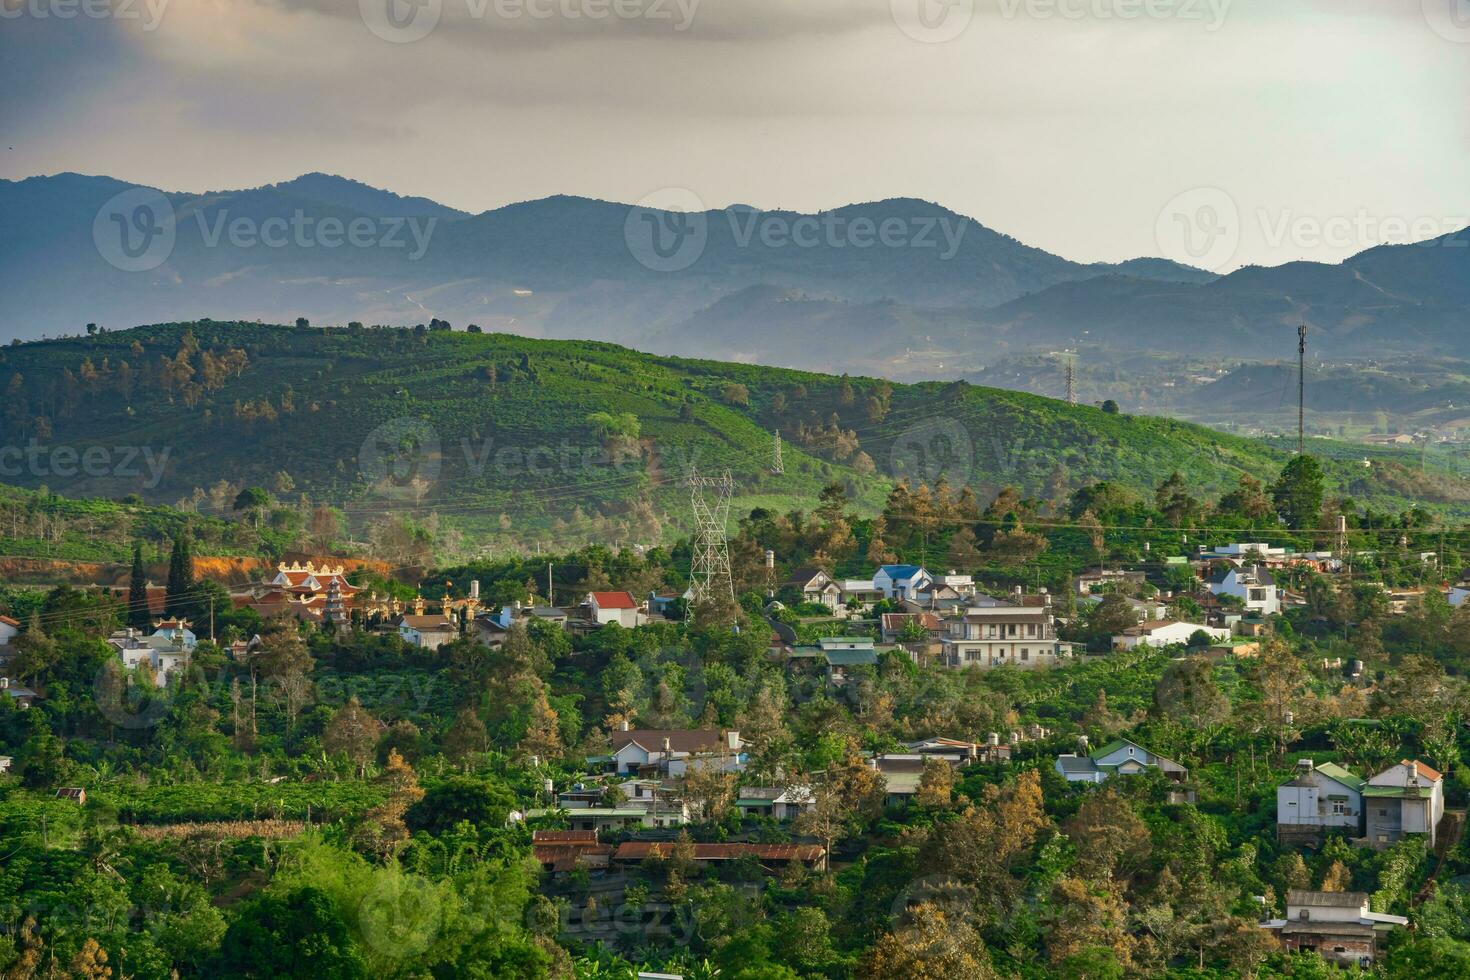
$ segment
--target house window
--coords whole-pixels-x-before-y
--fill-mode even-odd
[[[1381,817],[1388,817],[1388,810],[1384,808],[1380,808],[1378,811],[1378,815]]]
[[[1332,814],[1335,816],[1340,816],[1346,813],[1345,801],[1335,800],[1332,803]]]
[[[1020,659],[1023,661],[1029,661],[1029,649],[1024,648],[1021,650]]]

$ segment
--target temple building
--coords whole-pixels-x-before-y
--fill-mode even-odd
[[[345,624],[358,604],[359,589],[348,583],[343,566],[319,565],[307,560],[306,564],[279,562],[275,577],[232,594],[235,606],[252,608],[264,618],[288,617],[318,623],[328,616],[329,609],[333,623]]]

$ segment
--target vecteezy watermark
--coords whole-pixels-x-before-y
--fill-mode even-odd
[[[358,927],[363,940],[380,955],[393,958],[414,957],[426,951],[440,930],[444,915],[443,903],[439,892],[429,880],[416,874],[398,875],[379,874],[358,906]]]
[[[406,259],[417,262],[426,252],[439,218],[360,216],[348,219],[332,216],[315,217],[300,209],[293,211],[290,217],[276,216],[260,219],[244,216],[230,217],[228,209],[221,209],[210,218],[202,210],[195,215],[202,244],[208,248],[216,248],[224,240],[235,248],[246,249],[260,247],[276,249],[288,247],[333,249],[345,247],[361,249],[409,249]]]
[[[92,229],[94,245],[102,258],[117,269],[127,272],[149,271],[163,264],[172,253],[176,239],[176,216],[171,203],[162,193],[151,188],[135,187],[119,193],[108,200],[95,215]]]
[[[1232,196],[1220,188],[1204,187],[1185,191],[1169,201],[1159,213],[1155,228],[1155,236],[1161,256],[1184,264],[1216,272],[1223,270],[1235,256],[1240,246],[1242,229],[1239,208]]]
[[[1168,20],[1202,24],[1207,32],[1215,32],[1224,25],[1234,0],[998,0],[1002,17],[1012,20],[1024,17],[1040,20],[1105,21]]]
[[[508,23],[562,20],[577,22],[636,21],[667,25],[675,32],[687,32],[692,25],[702,0],[463,0],[465,18],[475,21],[493,20]],[[410,43],[427,37],[438,25],[445,12],[446,0],[359,0],[359,13],[364,23],[373,34],[390,43]],[[447,0],[456,4],[462,0]]]
[[[171,451],[167,446],[157,453],[152,447],[94,445],[81,448],[67,445],[47,446],[33,440],[23,446],[0,446],[0,478],[24,476],[69,479],[76,477],[138,479],[142,489],[156,489],[164,476]]]
[[[889,454],[889,473],[898,478],[908,478],[912,484],[920,483],[931,486],[942,477],[953,486],[962,486],[968,482],[975,465],[974,446],[968,431],[961,422],[953,418],[941,416],[926,419],[908,426],[892,443]]]
[[[1470,44],[1470,0],[1421,0],[1423,14],[1431,29],[1439,36],[1454,43]]]
[[[408,499],[421,500],[439,479],[442,462],[442,454],[438,435],[433,426],[423,419],[400,417],[391,420],[370,431],[359,450],[359,471],[375,492],[389,499]]]
[[[730,243],[737,249],[760,248],[771,250],[823,248],[864,250],[874,248],[932,250],[941,262],[955,258],[971,223],[967,217],[937,214],[877,217],[832,211],[809,215],[733,207],[720,212],[708,212],[694,192],[674,187],[647,196],[631,208],[625,220],[625,241],[631,255],[646,268],[656,272],[678,272],[692,267],[704,254],[712,231],[722,222],[728,227]]]
[[[1276,211],[1258,209],[1257,218],[1266,244],[1272,248],[1294,247],[1298,249],[1325,248],[1356,251],[1384,244],[1414,244],[1426,247],[1467,247],[1467,241],[1459,238],[1446,238],[1470,225],[1470,216],[1420,216],[1379,215],[1362,208],[1353,213],[1325,216],[1303,214],[1290,209]]]
[[[904,34],[917,41],[934,44],[945,43],[956,39],[966,31],[975,16],[975,0],[890,0],[890,11],[895,23]]]
[[[676,272],[689,268],[702,256],[707,245],[709,232],[709,219],[704,203],[694,192],[684,188],[664,188],[643,197],[631,208],[625,219],[624,234],[625,242],[634,259],[654,272]]]
[[[96,20],[141,21],[141,31],[150,32],[158,28],[170,0],[0,0],[0,19],[9,20],[22,18],[68,20],[80,18]]]

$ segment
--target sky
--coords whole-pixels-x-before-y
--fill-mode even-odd
[[[76,170],[181,191],[241,188],[323,170],[475,212],[556,193],[632,202],[676,188],[711,208],[735,204],[811,211],[894,196],[933,200],[1025,242],[1078,261],[1113,261],[1159,254],[1223,271],[1251,263],[1338,261],[1375,243],[1429,238],[1470,225],[1470,0],[0,0],[1,178]]]

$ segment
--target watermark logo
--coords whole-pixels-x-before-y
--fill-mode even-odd
[[[1448,237],[1470,225],[1470,216],[1383,215],[1360,209],[1354,213],[1323,216],[1303,214],[1287,208],[1278,212],[1260,208],[1256,216],[1266,245],[1274,249],[1290,246],[1300,250],[1331,249],[1354,252],[1384,244],[1414,244],[1424,247],[1468,247],[1466,239]]]
[[[397,959],[418,956],[427,950],[440,930],[443,912],[439,895],[432,884],[421,875],[382,875],[360,902],[358,912],[358,927],[364,941],[380,955]]]
[[[1155,237],[1162,256],[1184,264],[1216,272],[1225,269],[1237,253],[1241,240],[1241,220],[1238,205],[1228,193],[1218,188],[1206,187],[1186,191],[1173,198],[1160,212],[1156,222]]]
[[[92,229],[94,245],[102,258],[117,269],[127,272],[149,271],[163,264],[171,256],[176,240],[176,216],[171,203],[161,192],[150,188],[135,187],[115,195],[105,203],[95,216]]]
[[[895,23],[902,32],[912,39],[923,43],[938,44],[950,42],[961,36],[968,28],[975,16],[975,0],[890,0],[890,11]]]
[[[142,489],[156,489],[164,477],[171,452],[168,446],[157,452],[151,447],[93,445],[81,448],[66,445],[47,446],[33,440],[22,446],[0,446],[0,478],[27,476],[48,480],[84,477],[95,479],[136,479]]]
[[[400,417],[391,420],[375,428],[362,443],[359,454],[359,471],[376,493],[393,500],[421,500],[437,482],[441,473],[442,457],[439,437],[433,426],[423,419]]]
[[[850,216],[834,211],[811,215],[791,215],[752,210],[731,210],[726,212],[735,246],[745,249],[757,244],[768,249],[797,248],[866,249],[875,248],[935,250],[940,261],[948,261],[957,256],[971,219],[952,215],[890,216],[878,218],[867,215]]]
[[[1421,0],[1424,17],[1432,30],[1442,38],[1455,43],[1470,44],[1470,0]]]
[[[969,432],[958,420],[947,417],[932,417],[908,426],[894,441],[889,452],[889,473],[898,478],[907,478],[913,483],[932,485],[941,477],[957,487],[969,482],[975,463],[975,451]]]
[[[632,207],[625,219],[624,238],[629,252],[637,262],[652,271],[666,273],[686,270],[697,262],[707,247],[709,235],[709,221],[704,203],[694,192],[684,188],[665,188],[645,196]]]
[[[223,242],[240,249],[263,247],[277,249],[288,247],[334,249],[345,247],[361,249],[406,249],[408,261],[417,261],[426,254],[438,217],[376,217],[360,216],[346,220],[336,216],[317,217],[297,208],[289,217],[275,216],[259,220],[246,216],[231,217],[227,209],[221,209],[211,217],[200,211],[195,215],[201,242],[206,248],[216,248]]]
[[[1234,0],[999,0],[1001,15],[1008,20],[1024,16],[1036,20],[1101,21],[1169,20],[1203,24],[1206,31],[1213,33],[1223,27]]]
[[[170,0],[0,0],[0,20],[11,20],[20,18],[70,20],[80,17],[95,20],[142,21],[141,30],[151,32],[158,28]]]
[[[359,0],[359,13],[364,24],[373,34],[385,41],[397,44],[414,42],[422,39],[432,32],[439,22],[443,9],[443,0]]]
[[[167,687],[154,686],[145,679],[140,680],[136,673],[124,670],[118,661],[108,661],[96,673],[93,687],[94,701],[99,712],[106,720],[116,727],[129,730],[140,730],[155,726],[166,716],[171,707],[172,697]],[[149,663],[145,658],[140,665],[139,672],[145,674],[152,671]]]

